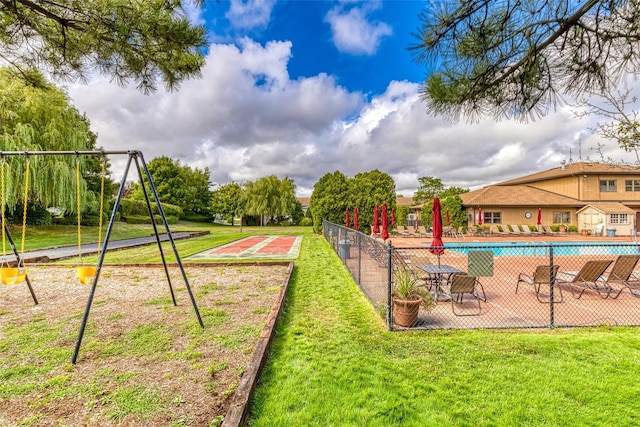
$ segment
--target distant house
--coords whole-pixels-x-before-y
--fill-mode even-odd
[[[302,209],[305,215],[309,207],[310,199],[309,197],[297,197],[296,199],[301,203],[302,207]]]
[[[615,228],[617,235],[631,235],[640,221],[640,167],[586,162],[575,162],[548,170],[495,184],[460,195],[466,210],[469,225],[479,224],[481,211],[483,224],[502,224],[537,225],[539,209],[541,214],[541,225],[574,225],[580,230],[593,232],[597,229],[604,233],[609,229]]]

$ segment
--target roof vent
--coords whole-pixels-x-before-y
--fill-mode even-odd
[[[565,170],[566,166],[566,162],[567,161],[563,160],[559,163],[561,163],[561,170]]]

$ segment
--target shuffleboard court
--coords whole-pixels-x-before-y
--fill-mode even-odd
[[[186,260],[201,260],[224,259],[253,259],[257,258],[274,259],[294,259],[298,257],[302,239],[302,236],[252,236],[227,244],[209,249],[190,256],[183,259]]]

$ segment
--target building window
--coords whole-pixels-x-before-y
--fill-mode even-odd
[[[571,221],[571,217],[570,212],[553,211],[553,223],[556,224],[569,224]]]
[[[628,215],[626,214],[611,214],[610,217],[610,224],[628,224]]]
[[[616,192],[617,190],[617,181],[615,180],[600,180],[600,192]]]
[[[625,180],[625,191],[630,192],[640,192],[640,180]]]
[[[486,224],[501,224],[501,212],[483,212],[483,223]]]

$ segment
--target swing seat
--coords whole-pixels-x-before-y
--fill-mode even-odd
[[[77,270],[77,277],[79,280],[81,284],[88,284],[93,281],[93,279],[95,276],[96,272],[96,268],[94,267],[78,267]]]
[[[16,281],[16,283],[20,283],[25,281],[26,279],[27,273],[27,269],[25,268],[23,268],[21,272],[19,269]]]
[[[0,280],[3,284],[7,285],[14,284],[18,281],[19,272],[19,268],[7,267],[2,267],[0,270]]]

